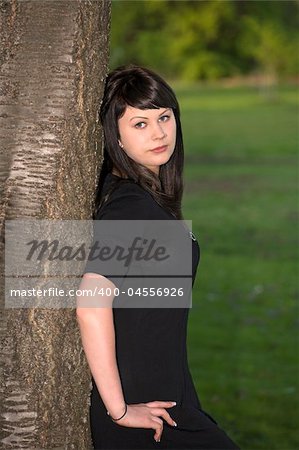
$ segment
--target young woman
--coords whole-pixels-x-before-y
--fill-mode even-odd
[[[98,299],[103,307],[86,308],[78,304],[77,315],[83,345],[92,376],[91,409],[90,408],[92,440],[95,449],[150,449],[154,448],[181,449],[238,449],[237,445],[218,426],[214,419],[202,409],[188,367],[186,344],[186,331],[189,308],[114,308],[113,297],[106,294],[104,307],[102,297]],[[183,143],[178,102],[172,90],[160,76],[145,68],[131,66],[115,69],[107,78],[100,115],[104,131],[104,160],[97,194],[95,220],[182,220],[181,205],[183,186]],[[118,286],[116,281],[100,272],[95,264],[88,263],[80,288],[84,289],[96,286],[102,288]],[[199,259],[199,246],[192,233],[192,275],[193,283]]]

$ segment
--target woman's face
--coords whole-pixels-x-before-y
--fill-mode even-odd
[[[120,136],[119,143],[121,147],[131,159],[158,174],[160,165],[167,163],[174,151],[176,140],[176,124],[174,115],[171,108],[148,109],[143,110],[129,106],[127,106],[125,112],[118,122]]]

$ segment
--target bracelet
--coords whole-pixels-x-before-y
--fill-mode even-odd
[[[107,415],[109,415],[112,421],[118,421],[124,417],[126,415],[127,411],[127,404],[125,404],[125,411],[122,416],[116,419],[115,419],[111,417],[109,412],[107,410]]]

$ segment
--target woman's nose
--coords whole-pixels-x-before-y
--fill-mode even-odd
[[[164,138],[166,134],[164,130],[163,131],[163,126],[159,123],[158,123],[154,126],[152,135],[154,139],[160,139]]]

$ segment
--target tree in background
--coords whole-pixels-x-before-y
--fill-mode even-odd
[[[297,1],[267,2],[206,0],[202,1],[147,0],[149,1],[113,0],[112,5],[111,67],[131,62],[151,67],[169,77],[190,80],[215,79],[237,75],[245,75],[254,72],[269,73],[278,78],[297,75],[299,60],[298,54],[299,5]]]
[[[289,30],[283,26],[281,22],[267,19],[259,20],[250,16],[245,16],[242,21],[244,27],[244,31],[240,39],[240,53],[254,60],[256,70],[269,76],[275,80],[289,76],[298,74],[299,65],[299,60],[298,56],[299,50],[298,34],[293,30]]]

